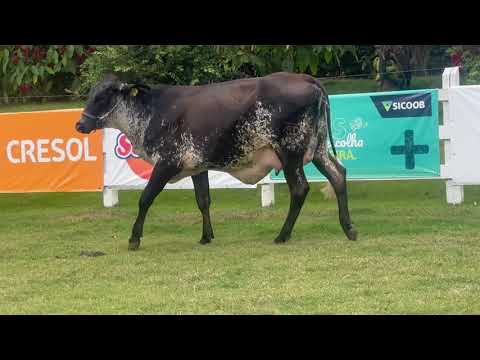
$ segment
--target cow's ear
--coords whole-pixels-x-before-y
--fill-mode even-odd
[[[147,85],[143,84],[137,84],[133,85],[133,88],[135,88],[139,91],[150,91],[151,89],[151,87]]]
[[[137,96],[140,91],[148,91],[152,89],[149,86],[141,84],[127,84],[123,83],[120,85],[120,89],[122,92],[131,96]]]

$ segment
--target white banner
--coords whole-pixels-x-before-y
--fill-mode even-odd
[[[144,188],[148,181],[152,170],[152,166],[138,157],[133,153],[131,144],[125,135],[116,129],[108,128],[104,130],[104,151],[105,155],[104,186],[110,188],[122,189],[137,188]],[[244,184],[230,175],[226,173],[214,171],[209,171],[209,180],[211,188],[256,188],[256,185],[248,185]],[[190,176],[174,184],[167,184],[166,189],[193,189],[193,183]]]
[[[447,163],[453,182],[460,185],[480,184],[480,166],[478,165],[477,156],[478,146],[480,142],[480,86],[465,86],[448,88],[450,113],[450,122],[448,125],[451,132],[451,150],[452,158]]]

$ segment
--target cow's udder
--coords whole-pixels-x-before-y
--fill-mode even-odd
[[[254,185],[264,178],[273,168],[278,172],[283,169],[279,158],[271,147],[267,147],[257,151],[252,157],[252,161],[242,166],[241,168],[224,170],[234,177],[246,184]]]

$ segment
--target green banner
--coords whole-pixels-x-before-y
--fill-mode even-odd
[[[390,179],[440,177],[440,164],[438,126],[438,91],[428,89],[393,92],[334,95],[329,97],[331,106],[332,132],[337,152],[337,157],[347,169],[347,178],[352,179]],[[325,179],[312,163],[305,165],[305,173],[308,179],[315,180],[321,180]],[[272,180],[284,180],[283,172],[279,173],[277,177],[273,170],[270,176]]]

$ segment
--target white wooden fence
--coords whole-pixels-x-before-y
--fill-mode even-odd
[[[449,204],[458,204],[464,202],[464,185],[480,185],[480,164],[472,159],[472,152],[480,143],[480,86],[460,86],[460,75],[458,67],[446,68],[442,76],[442,89],[439,89],[439,101],[443,108],[443,116],[439,128],[439,138],[443,145],[445,163],[441,164],[440,179],[446,180],[446,199]],[[256,185],[261,186],[261,207],[269,207],[275,205],[275,184],[285,182],[277,180],[273,181],[267,176]],[[104,207],[111,207],[118,204],[118,191],[131,189],[131,187],[118,187],[112,188],[104,187]],[[452,98],[455,98],[455,106],[452,106]],[[324,180],[312,180],[318,182],[327,182]]]
[[[443,109],[443,117],[440,118],[439,139],[443,142],[444,162],[440,167],[440,179],[446,180],[446,199],[448,204],[459,204],[464,202],[464,185],[480,185],[480,162],[475,160],[474,149],[478,149],[480,142],[480,86],[460,86],[460,73],[458,67],[445,68],[442,78],[442,89],[439,89],[439,101]],[[275,205],[275,184],[263,179],[261,195],[263,208]],[[451,99],[455,96],[455,108],[453,108]],[[460,102],[467,97],[467,101]]]

